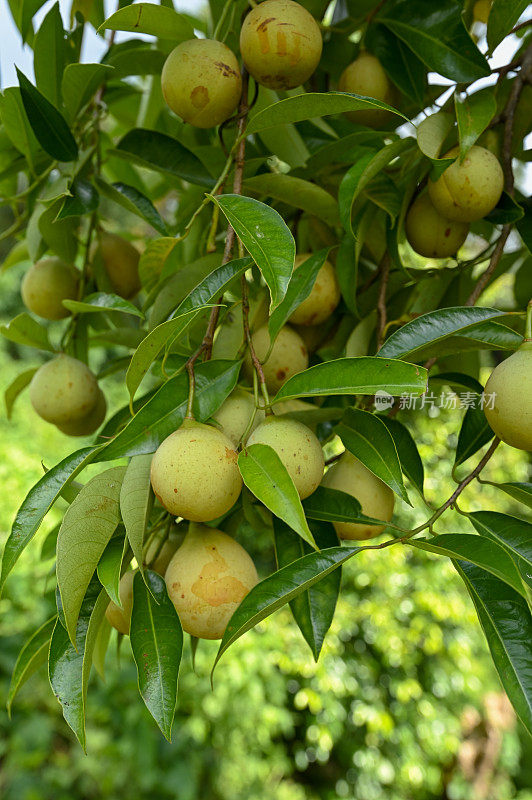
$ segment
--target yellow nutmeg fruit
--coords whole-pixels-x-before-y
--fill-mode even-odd
[[[445,258],[455,255],[466,239],[469,231],[469,224],[446,219],[435,209],[428,194],[424,193],[419,195],[411,206],[406,217],[405,228],[408,241],[415,252],[428,258]]]
[[[105,612],[105,615],[109,623],[118,631],[124,635],[129,635],[133,602],[133,583],[137,570],[129,570],[120,578],[119,589],[119,595],[121,603],[121,607],[112,601],[110,601]]]
[[[140,255],[137,249],[128,241],[116,234],[104,232],[100,236],[98,252],[114,292],[125,299],[131,299],[138,293],[141,287],[138,268]]]
[[[345,68],[340,77],[338,87],[340,91],[360,95],[381,101],[393,106],[395,90],[381,64],[377,58],[368,52],[363,52],[350,64]],[[346,113],[346,115],[352,122],[374,128],[378,128],[387,123],[390,118],[390,113],[384,110],[369,108]]]
[[[263,364],[263,371],[268,391],[277,392],[284,383],[295,374],[307,368],[308,364],[308,352],[303,340],[289,325],[281,328],[268,358]],[[263,363],[270,347],[270,338],[267,324],[257,330],[251,337],[257,358]],[[247,376],[251,381],[253,374],[253,366],[249,352],[245,356],[244,369]]]
[[[308,497],[313,493],[322,480],[324,467],[324,459],[321,444],[311,429],[297,420],[270,416],[249,436],[247,444],[252,445],[258,443],[268,445],[276,452],[292,479],[301,499]]]
[[[58,320],[68,317],[71,312],[63,305],[62,300],[77,300],[80,274],[73,265],[65,263],[61,258],[53,257],[36,262],[26,273],[21,284],[21,293],[24,304],[31,311],[42,318],[50,320]]]
[[[504,176],[500,163],[494,154],[485,148],[474,145],[469,151],[461,164],[458,158],[459,148],[455,147],[446,153],[444,158],[457,158],[435,182],[429,179],[428,190],[431,201],[438,212],[445,218],[460,222],[471,222],[482,218],[495,208],[502,194],[504,183]]]
[[[86,415],[80,418],[57,424],[58,429],[63,433],[70,436],[88,436],[95,432],[101,425],[105,417],[107,406],[106,400],[104,394],[98,386],[98,396],[94,408]]]
[[[289,89],[300,85],[309,79],[318,65],[322,50],[322,38],[320,29],[315,19],[302,5],[291,0],[265,0],[250,11],[243,22],[240,38],[240,49],[245,65],[249,72],[258,83],[272,89]]]
[[[242,483],[233,442],[218,429],[197,422],[186,420],[180,428],[165,439],[154,454],[151,466],[151,483],[156,496],[164,507],[173,515],[200,522],[214,520],[229,511],[240,494]]]
[[[256,569],[251,558],[241,545],[222,531],[194,524],[190,529],[181,545],[168,566],[165,577],[168,594],[175,607],[185,631],[198,638],[211,639],[221,638],[233,613],[243,599],[258,581]]]
[[[345,492],[353,496],[360,502],[362,513],[368,516],[387,522],[391,521],[394,507],[394,495],[391,489],[368,469],[354,456],[347,450],[330,468],[323,478],[322,485],[326,487]],[[348,540],[362,540],[374,538],[384,531],[386,525],[376,526],[359,523],[333,522],[333,524],[339,537]]]
[[[520,450],[532,451],[532,341],[526,341],[523,345],[494,369],[486,384],[484,392],[484,412],[490,426],[496,435],[504,442]]]
[[[322,324],[335,310],[340,300],[340,289],[334,268],[330,262],[326,260],[319,271],[311,291],[307,298],[301,302],[289,318],[290,323],[305,326],[313,326]],[[310,253],[296,256],[295,263],[295,270],[310,257]]]
[[[30,400],[36,413],[45,420],[57,425],[65,425],[78,421],[91,413],[95,407],[99,397],[99,388],[95,377],[88,367],[82,362],[65,354],[61,354],[40,367],[32,378],[30,385]]]
[[[254,430],[264,419],[264,412],[261,408],[255,412],[255,401],[253,395],[243,389],[237,388],[232,392],[213,416],[220,426],[223,432],[233,443],[236,446],[240,443],[245,432],[251,424],[250,431]],[[253,424],[250,423],[253,417]]]
[[[233,52],[223,43],[215,40],[195,39],[179,44],[169,55],[162,70],[161,81],[163,95],[168,106],[187,123],[200,128],[209,128],[220,124],[230,117],[236,110],[240,97],[242,88],[239,64]]]

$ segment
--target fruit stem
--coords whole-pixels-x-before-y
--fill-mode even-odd
[[[525,342],[529,342],[532,341],[532,299],[528,302],[526,317],[525,338]]]
[[[195,420],[193,407],[195,392],[195,386],[194,359],[189,359],[186,363],[186,368],[189,378],[189,389],[185,419],[191,420]]]
[[[265,401],[265,412],[267,416],[272,414],[271,406],[262,365],[256,354],[251,335],[249,323],[249,302],[247,280],[244,273],[241,278],[242,300],[242,309],[243,323],[245,338],[247,342],[251,359],[258,379],[261,391]]]

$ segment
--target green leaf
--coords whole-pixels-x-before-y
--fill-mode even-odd
[[[515,558],[522,559],[532,566],[532,524],[524,520],[497,512],[487,511],[480,511],[468,514],[469,519],[479,534],[495,541],[507,549]]]
[[[141,318],[145,315],[134,305],[128,301],[117,295],[101,292],[96,292],[85,297],[83,301],[67,300],[63,300],[63,305],[74,313],[95,313],[113,311],[121,312],[133,315]]]
[[[62,76],[62,96],[69,119],[73,120],[77,114],[89,101],[103,82],[113,74],[113,67],[104,64],[94,63],[76,63],[67,65]]]
[[[58,2],[55,2],[40,24],[35,36],[33,47],[34,55],[34,71],[37,88],[57,109],[60,105],[61,97],[61,80],[68,57],[66,46],[65,34]]]
[[[166,382],[140,409],[122,431],[98,453],[98,460],[110,460],[122,457],[154,452],[162,441],[182,424],[186,413],[189,386],[187,373],[181,373]],[[195,416],[201,423],[211,417],[234,388],[238,379],[241,362],[214,360],[198,365],[195,369],[195,377],[196,385],[194,411]]]
[[[338,206],[336,201],[330,193],[321,187],[303,179],[281,173],[263,173],[244,180],[244,186],[245,192],[255,193],[267,196],[300,209],[321,219],[330,225],[338,224]]]
[[[27,313],[22,312],[5,325],[0,325],[0,333],[7,339],[19,344],[45,351],[53,352],[53,348],[49,342],[47,329]]]
[[[289,603],[295,620],[310,648],[316,662],[318,661],[322,646],[333,619],[341,582],[341,566],[307,591],[300,594]],[[278,519],[274,517],[274,539],[277,565],[279,569],[288,565],[312,551],[291,529]],[[314,537],[320,549],[338,546],[338,539],[332,525],[313,525]]]
[[[75,140],[63,116],[31,83],[17,68],[17,74],[19,82],[22,101],[29,121],[37,139],[44,150],[55,159],[66,162],[73,161],[78,157],[78,148]]]
[[[497,111],[497,103],[493,91],[489,90],[479,92],[461,97],[456,91],[454,97],[460,144],[460,160],[464,159],[468,151],[475,143],[479,137],[488,126]]]
[[[378,352],[378,357],[391,358],[400,358],[406,356],[417,360],[420,352],[425,353],[428,344],[441,344],[448,338],[467,331],[480,323],[504,316],[504,312],[492,308],[472,307],[450,307],[429,312],[418,317],[405,324],[388,338]]]
[[[101,193],[110,200],[121,206],[131,213],[134,214],[144,220],[158,232],[164,236],[168,235],[166,224],[152,202],[142,193],[134,187],[127,184],[118,182],[113,184],[110,184],[98,178],[97,185]]]
[[[14,699],[20,689],[29,678],[38,670],[41,665],[46,663],[50,640],[57,617],[55,615],[37,629],[24,644],[17,658],[12,675],[6,703],[9,716],[11,716],[11,711]]]
[[[530,508],[532,508],[532,483],[524,482],[517,482],[497,483],[490,481],[483,481],[503,491],[514,499],[523,503]]]
[[[215,182],[202,163],[194,153],[175,139],[160,132],[136,128],[130,131],[120,140],[116,150],[111,151],[113,154],[144,167],[156,170],[204,187],[212,188]],[[135,9],[136,5],[127,8]]]
[[[399,38],[383,25],[369,25],[367,31],[365,40],[371,53],[377,57],[390,78],[400,90],[419,107],[423,107],[427,83],[426,67],[418,58]]]
[[[14,404],[20,394],[29,384],[38,368],[35,367],[24,371],[17,376],[15,378],[6,389],[4,393],[4,398],[5,402],[7,419],[10,421]]]
[[[99,205],[99,196],[93,185],[89,182],[78,178],[70,186],[70,195],[65,197],[61,209],[57,215],[56,220],[61,220],[70,217],[82,216],[96,210]]]
[[[147,34],[177,43],[194,38],[194,30],[189,18],[185,15],[179,14],[169,7],[140,2],[121,8],[105,20],[99,28],[98,33],[105,29]]]
[[[108,602],[107,593],[102,590],[98,581],[93,579],[83,600],[75,632],[75,646],[70,642],[67,631],[58,619],[52,635],[48,661],[49,679],[54,693],[62,707],[64,718],[77,737],[84,751],[86,750],[85,726],[85,709],[87,690],[93,655],[98,633]]]
[[[294,123],[318,117],[371,108],[387,110],[408,121],[403,114],[387,104],[377,100],[363,97],[353,94],[335,91],[330,91],[326,93],[306,93],[287,98],[271,105],[255,114],[251,119],[247,127],[247,134],[255,133],[284,124]]]
[[[452,559],[463,559],[489,572],[510,586],[522,596],[527,597],[516,565],[506,550],[495,542],[477,535],[460,533],[456,534],[451,533],[437,536],[429,540],[414,539],[406,541],[409,545],[426,551],[450,557]]]
[[[300,558],[276,572],[256,585],[243,600],[233,614],[226,628],[214,663],[213,670],[226,650],[241,636],[260,622],[303,592],[308,590],[338,567],[360,551],[360,547],[332,547],[325,550],[311,553]]]
[[[274,209],[254,199],[232,194],[225,194],[211,198],[220,208],[259,268],[270,290],[272,302],[271,311],[279,305],[286,293],[294,265],[296,247],[292,234],[281,216]]]
[[[422,120],[417,127],[417,138],[418,146],[422,153],[430,159],[433,165],[432,178],[437,179],[456,158],[440,158],[440,154],[443,144],[451,130],[454,124],[453,116],[446,112],[441,111],[430,115]]]
[[[368,412],[353,408],[348,408],[345,412],[342,420],[335,430],[346,448],[374,474],[390,487],[393,491],[407,503],[411,506],[403,481],[401,467],[393,438],[387,427],[379,417]]]
[[[144,338],[133,355],[131,362],[126,374],[126,384],[131,399],[133,398],[145,375],[153,362],[167,343],[171,344],[179,338],[195,320],[198,314],[223,295],[233,281],[251,265],[251,258],[243,258],[228,262],[214,270],[201,281],[184,299],[175,311],[171,319],[157,326]]]
[[[318,273],[325,261],[329,252],[328,248],[314,253],[294,270],[290,279],[286,293],[283,299],[271,315],[268,323],[270,338],[273,341],[296,308],[310,295]]]
[[[351,522],[366,518],[361,511],[361,504],[355,497],[347,493],[320,485],[310,496],[303,501],[303,507],[307,517],[314,520],[331,522],[338,521]]]
[[[119,594],[119,585],[121,574],[122,561],[124,554],[125,544],[122,528],[122,535],[113,536],[107,544],[99,561],[97,567],[97,574],[100,582],[106,591],[110,599],[118,606],[122,605]]]
[[[68,263],[73,263],[76,257],[78,243],[77,234],[77,229],[79,222],[75,217],[68,217],[64,219],[58,219],[58,215],[63,204],[64,200],[60,198],[42,212],[38,220],[38,229],[42,237],[50,249],[57,255]]]
[[[497,205],[484,219],[495,225],[502,225],[516,222],[522,219],[525,213],[523,207],[515,201],[515,199],[504,190]]]
[[[487,28],[487,38],[490,55],[501,41],[508,35],[515,25],[522,13],[526,10],[529,5],[528,0],[494,0],[489,14]]]
[[[455,466],[462,464],[493,438],[494,434],[488,423],[481,405],[481,398],[480,397],[475,401],[475,405],[468,407],[464,416],[460,430],[455,455]]]
[[[370,151],[357,160],[353,166],[346,172],[340,184],[338,198],[342,223],[346,232],[356,236],[352,226],[352,212],[355,201],[376,175],[393,160],[402,153],[412,147],[412,139],[404,138],[387,145],[377,152]]]
[[[149,290],[155,287],[159,279],[168,260],[176,247],[177,241],[174,237],[161,237],[148,242],[147,247],[141,255],[139,263],[139,274],[142,285]]]
[[[530,667],[530,643],[532,639],[532,618],[526,601],[510,587],[478,567],[462,561],[455,562],[455,566],[464,581],[475,606],[479,620],[487,639],[494,663],[504,688],[518,716],[528,732],[532,734],[532,675]]]
[[[103,553],[120,520],[119,505],[120,488],[125,473],[126,467],[115,467],[106,470],[93,478],[83,487],[66,512],[59,532],[57,546],[57,580],[64,612],[67,631],[73,644],[75,644],[76,626],[82,602],[92,576]]]
[[[394,360],[384,361],[377,357],[359,357],[357,358],[344,358],[318,364],[290,378],[280,389],[273,402],[301,397],[365,394],[374,395],[378,390],[385,391],[394,396],[398,396],[404,393],[420,395],[427,389],[427,370],[405,362]]]
[[[439,73],[450,80],[468,83],[489,75],[490,69],[484,57],[472,40],[465,28],[461,15],[462,8],[453,0],[441,0],[427,12],[427,6],[424,0],[397,0],[393,5],[385,4],[376,17],[376,21],[382,23],[396,34],[421,60],[431,70]]]
[[[247,447],[238,455],[238,464],[244,483],[248,488],[273,514],[281,519],[305,541],[316,548],[316,543],[307,523],[298,493],[290,476],[281,460],[273,448],[263,444],[254,444]]]
[[[152,458],[152,454],[145,454],[132,457],[127,468],[122,484],[120,495],[120,511],[130,545],[141,571],[143,567],[143,547],[147,525],[152,504],[152,498],[150,478],[150,470]]]
[[[35,167],[35,157],[39,148],[39,144],[28,120],[23,104],[19,87],[8,87],[0,95],[0,116],[7,135],[17,150],[25,156],[31,169]]]
[[[177,700],[178,672],[182,653],[183,635],[179,618],[173,604],[168,596],[164,579],[156,573],[147,569],[145,573],[147,585],[143,582],[141,574],[137,574],[134,579],[133,590],[134,594],[130,635],[132,651],[137,668],[139,691],[147,707],[166,739],[171,740],[171,731]]]
[[[37,531],[42,521],[63,490],[84,467],[92,461],[100,448],[87,447],[72,453],[47,472],[30,490],[18,511],[5,547],[2,560],[2,570],[0,578],[0,592],[8,575],[22,552],[29,543]]]
[[[424,470],[421,458],[415,442],[407,427],[397,420],[384,415],[379,415],[379,419],[384,423],[392,437],[395,445],[403,473],[407,476],[410,481],[416,488],[423,497],[424,491]]]

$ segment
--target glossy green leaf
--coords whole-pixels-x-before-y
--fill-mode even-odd
[[[7,87],[0,95],[0,117],[8,137],[17,150],[25,156],[31,168],[34,168],[35,160],[39,145],[28,119],[23,105],[19,87]]]
[[[259,132],[283,124],[288,124],[319,117],[370,108],[387,110],[406,120],[409,119],[400,112],[383,102],[353,94],[335,91],[330,91],[326,93],[306,93],[287,98],[271,105],[255,114],[251,119],[247,129],[248,134]]]
[[[490,481],[485,481],[496,488],[503,491],[514,499],[524,504],[530,508],[532,508],[532,483],[528,482],[514,482],[498,483]]]
[[[296,247],[292,234],[281,216],[272,208],[254,199],[237,195],[225,194],[212,198],[222,211],[260,270],[270,290],[272,300],[271,309],[275,309],[285,296],[294,265]]]
[[[353,166],[346,172],[339,187],[338,198],[342,223],[346,232],[356,236],[352,226],[352,212],[355,201],[377,174],[399,155],[412,147],[412,139],[404,138],[387,145],[377,152],[370,151],[357,160]]]
[[[462,464],[493,438],[494,434],[488,423],[483,410],[480,405],[480,398],[477,398],[472,406],[468,407],[463,418],[459,433],[455,456],[455,466]]]
[[[75,643],[76,626],[82,602],[92,576],[103,553],[120,520],[119,505],[120,488],[125,473],[126,467],[113,467],[95,476],[83,487],[66,512],[59,532],[57,546],[57,580],[64,612],[67,631],[73,644]]]
[[[98,292],[85,296],[83,301],[67,300],[63,300],[63,305],[74,313],[93,313],[115,311],[131,314],[138,317],[143,317],[142,312],[132,303],[115,294],[110,294],[102,292]]]
[[[175,311],[171,319],[159,325],[148,333],[134,353],[126,375],[126,385],[132,399],[149,368],[167,343],[172,343],[178,340],[192,323],[200,312],[219,299],[234,280],[244,272],[251,264],[251,258],[244,258],[231,261],[219,267],[208,275],[184,298]]]
[[[119,606],[122,605],[119,594],[119,585],[121,574],[121,570],[124,553],[124,537],[122,528],[122,535],[118,535],[112,537],[106,546],[98,563],[97,568],[98,579],[106,591],[110,599]]]
[[[530,643],[532,639],[532,617],[526,601],[509,586],[475,565],[462,561],[454,564],[463,579],[472,599],[487,640],[496,668],[504,688],[518,716],[528,732],[532,734],[532,668],[530,656]]]
[[[361,504],[355,497],[345,492],[333,489],[320,485],[310,496],[303,501],[303,507],[307,517],[314,520],[332,522],[336,521],[349,522],[357,521],[361,519],[369,519],[364,516],[361,511]]]
[[[479,534],[497,542],[507,549],[513,556],[524,559],[528,564],[532,566],[532,524],[519,518],[492,511],[481,511],[468,514],[469,519]]]
[[[146,586],[140,574],[135,575],[133,587],[134,594],[130,635],[132,651],[137,668],[139,691],[148,709],[166,738],[170,741],[172,724],[177,700],[178,675],[183,643],[183,634],[178,615],[167,593],[164,579],[152,570],[145,570]]]
[[[452,0],[440,0],[437,7],[432,7],[429,14],[424,0],[397,0],[392,4],[385,4],[375,18],[384,24],[398,36],[423,62],[430,69],[456,82],[470,82],[490,75],[490,69],[484,57],[474,43],[465,28],[461,14],[462,8]]]
[[[525,213],[523,207],[509,194],[504,190],[496,207],[484,218],[494,225],[502,225],[517,222],[523,218]]]
[[[139,217],[145,221],[159,233],[165,237],[168,233],[166,224],[150,199],[134,187],[120,182],[110,184],[100,179],[96,181],[98,188],[105,197],[121,206],[131,213]]]
[[[377,357],[362,357],[358,358],[344,358],[318,364],[290,378],[281,388],[274,399],[274,403],[283,400],[305,397],[334,395],[375,394],[378,390],[385,391],[394,396],[409,393],[419,396],[426,390],[427,372],[424,368],[396,360],[383,360]]]
[[[41,146],[49,155],[58,160],[67,162],[75,160],[78,155],[78,148],[75,140],[63,116],[31,83],[17,68],[17,74],[19,82],[22,101],[29,121],[35,135]]]
[[[74,63],[66,66],[62,78],[62,96],[69,118],[74,119],[79,111],[87,104],[102,83],[113,75],[114,70],[111,66],[97,63]]]
[[[130,131],[122,138],[113,153],[141,166],[163,172],[201,186],[212,188],[215,182],[201,162],[194,153],[175,139],[165,134],[149,130],[136,128]]]
[[[458,125],[460,148],[460,159],[463,160],[468,151],[475,143],[479,137],[488,126],[497,111],[497,103],[493,92],[490,89],[462,97],[456,92],[454,96],[456,116]]]
[[[99,205],[99,196],[93,185],[88,181],[78,178],[71,185],[69,189],[70,194],[65,198],[62,206],[55,220],[61,220],[70,217],[78,217],[95,211]]]
[[[68,56],[66,48],[65,33],[59,8],[59,2],[55,2],[40,24],[36,33],[33,45],[34,57],[34,71],[37,88],[57,109],[60,105],[61,89],[61,81]]]
[[[423,107],[427,83],[427,71],[424,65],[409,47],[390,30],[383,25],[370,25],[367,30],[365,40],[371,53],[377,57],[390,78],[399,89],[403,93],[419,106]]]
[[[233,614],[225,630],[216,658],[213,670],[224,653],[237,639],[264,619],[303,592],[308,590],[338,567],[360,551],[360,547],[333,547],[325,550],[311,553],[300,558],[271,575],[256,585],[243,600]]]
[[[346,448],[374,474],[390,487],[394,492],[406,502],[411,505],[408,495],[404,486],[400,462],[392,435],[381,419],[374,414],[354,408],[348,408],[345,412],[342,420],[335,430]]]
[[[247,447],[238,455],[238,464],[244,483],[248,488],[273,514],[281,519],[305,541],[316,548],[315,541],[307,523],[299,495],[290,476],[281,460],[273,448],[263,444],[254,444]]]
[[[30,490],[18,511],[3,553],[0,581],[0,592],[8,575],[22,552],[32,539],[44,518],[63,490],[84,467],[93,460],[99,448],[86,447],[69,455],[46,473]]]
[[[316,662],[318,661],[322,646],[333,619],[341,582],[341,566],[307,591],[300,594],[289,603],[295,620],[310,648]],[[274,518],[274,539],[277,565],[279,569],[288,565],[312,551],[308,545],[278,518]],[[313,525],[314,538],[320,549],[338,546],[338,539],[331,524]]]
[[[154,452],[162,441],[180,426],[186,414],[189,384],[187,374],[183,372],[169,380],[148,400],[120,433],[104,447],[98,455],[98,459],[110,460],[122,457]],[[196,388],[194,409],[195,417],[201,422],[211,417],[236,385],[240,369],[240,362],[216,360],[197,365],[195,371]]]
[[[150,470],[152,458],[151,454],[132,456],[123,479],[120,494],[120,513],[126,529],[126,533],[134,555],[141,570],[143,562],[143,546],[150,512],[152,505],[152,498],[150,478]]]
[[[4,395],[7,419],[10,421],[14,404],[20,394],[29,384],[38,368],[35,367],[24,371],[15,377],[15,378],[5,390]]]
[[[399,458],[402,471],[423,497],[424,489],[424,470],[422,461],[414,439],[406,426],[397,420],[383,414],[378,417],[387,428],[393,439]]]
[[[98,30],[101,31],[105,29],[147,34],[173,41],[177,43],[194,38],[194,30],[189,18],[185,15],[179,14],[169,7],[140,2],[133,5],[129,5],[121,8],[105,20]]]
[[[338,224],[338,206],[334,197],[322,187],[303,179],[281,173],[263,173],[244,180],[244,191],[269,197],[300,209],[321,219],[330,225]]]
[[[109,599],[97,581],[93,580],[88,588],[81,607],[75,631],[75,646],[71,643],[67,632],[59,620],[56,623],[51,639],[48,663],[49,679],[54,693],[62,708],[65,720],[75,734],[85,752],[86,749],[85,724],[85,707],[88,683],[92,662],[92,658],[99,628],[104,616]]]
[[[526,10],[529,5],[528,0],[494,0],[489,14],[487,28],[487,38],[490,54],[504,38],[508,35],[515,25],[522,13]]]
[[[54,616],[38,628],[29,638],[23,646],[18,656],[13,670],[6,703],[9,716],[11,716],[11,711],[14,699],[20,689],[24,684],[42,665],[46,663],[51,636],[56,622],[56,616]]]
[[[290,279],[286,293],[282,301],[275,309],[271,315],[268,323],[270,338],[273,341],[296,308],[310,295],[318,273],[328,256],[329,249],[323,249],[314,253],[294,270]]]
[[[53,352],[53,348],[49,342],[47,329],[27,313],[23,312],[9,321],[6,325],[0,325],[0,333],[7,339],[16,343],[48,352]]]
[[[150,327],[154,327],[169,318],[185,297],[215,269],[221,265],[222,259],[222,253],[213,253],[195,260],[190,263],[183,263],[178,256],[178,251],[170,251],[163,243],[169,243],[166,237],[160,240],[161,244],[159,250],[150,255],[148,262],[143,264],[143,257],[141,257],[140,265],[146,272],[151,269],[153,275],[158,268],[161,268],[159,290],[152,307],[150,315]],[[143,280],[148,279],[148,275],[144,274]],[[170,275],[168,282],[164,279]],[[153,291],[157,291],[157,286]]]
[[[516,565],[506,550],[494,541],[472,534],[461,533],[457,534],[450,533],[437,536],[428,540],[413,539],[406,542],[409,545],[430,552],[446,556],[455,559],[462,559],[474,564],[492,574],[510,586],[521,595],[526,596],[520,576]]]
[[[378,352],[378,357],[391,358],[399,358],[408,356],[417,360],[419,353],[425,352],[428,344],[441,343],[446,339],[460,333],[464,332],[485,321],[490,321],[505,315],[497,309],[477,307],[451,307],[428,312],[408,322],[392,334],[385,342]]]

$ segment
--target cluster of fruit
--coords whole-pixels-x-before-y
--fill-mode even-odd
[[[86,436],[95,432],[104,420],[107,406],[105,398],[93,373],[83,362],[64,354],[60,354],[37,370],[30,383],[30,399],[34,409],[41,418],[57,426],[59,430],[70,436]],[[50,257],[37,262],[25,274],[21,288],[22,299],[27,308],[41,318],[53,321],[68,317],[71,313],[64,304],[64,300],[80,300],[86,287],[82,286],[81,273],[73,266],[56,257]],[[125,299],[132,299],[141,288],[138,271],[139,253],[131,243],[116,234],[101,233],[98,245],[91,254],[93,269],[103,267],[103,278],[98,277],[98,284],[107,285],[112,291]]]

